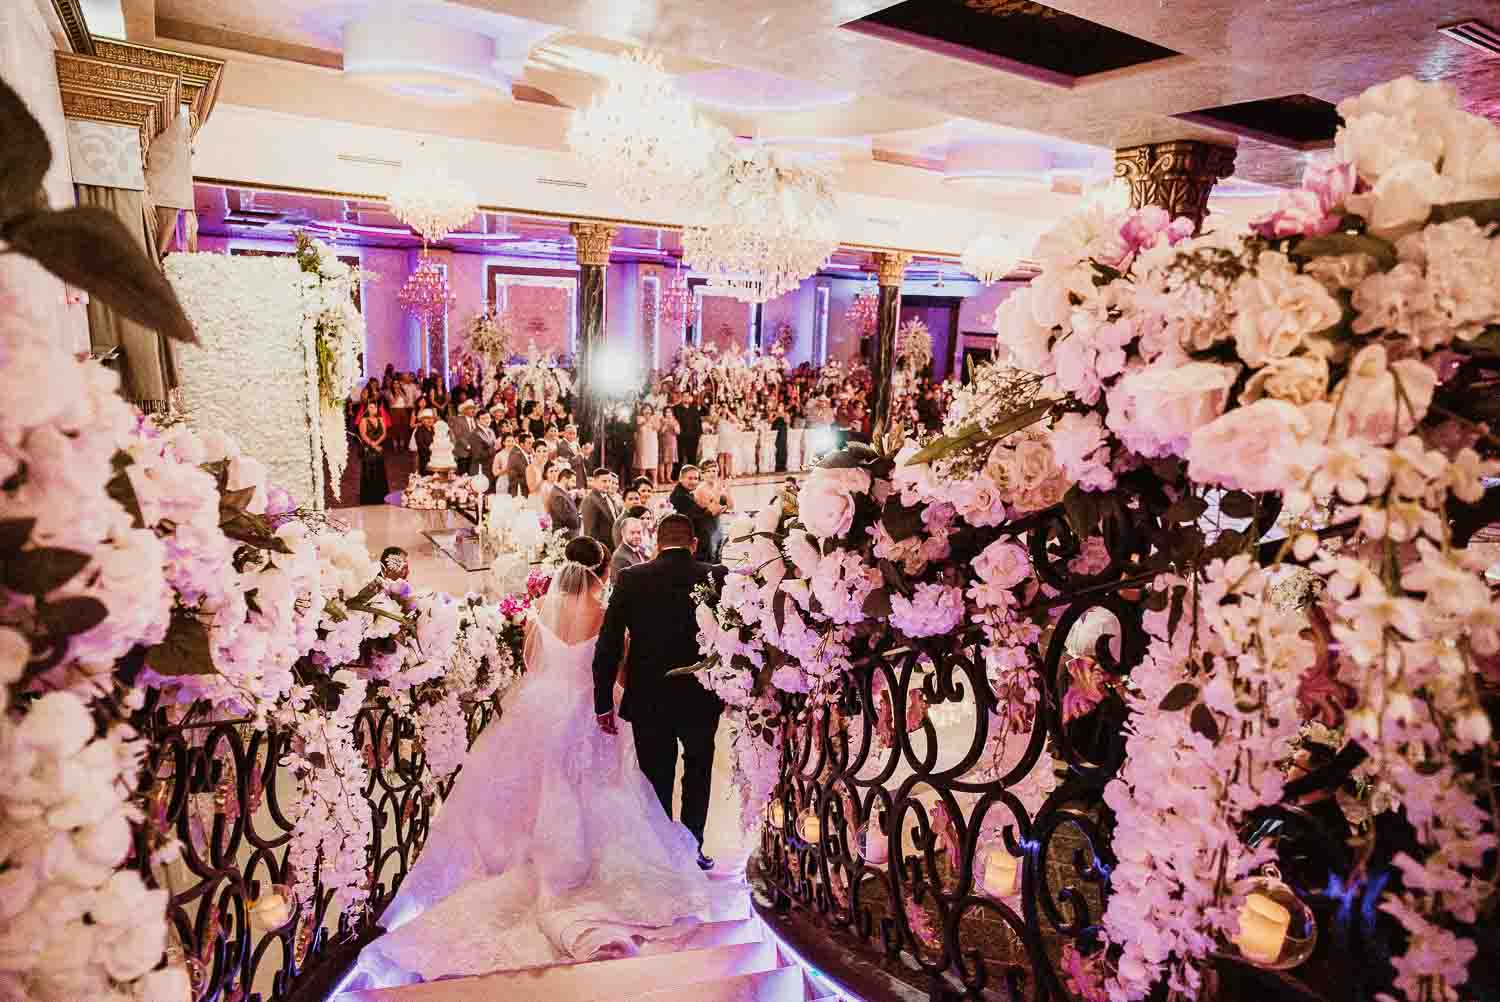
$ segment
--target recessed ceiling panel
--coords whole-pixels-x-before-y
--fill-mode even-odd
[[[1331,103],[1305,94],[1293,94],[1279,97],[1243,102],[1195,111],[1177,116],[1184,119],[1252,138],[1299,150],[1324,148],[1332,145],[1340,122],[1335,106]]]
[[[1135,66],[1178,55],[1174,50],[1030,0],[907,0],[844,25],[845,28],[985,62],[1065,87],[1080,78]]]

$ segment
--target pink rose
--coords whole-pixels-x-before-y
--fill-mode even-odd
[[[1255,492],[1283,490],[1305,475],[1315,460],[1313,424],[1302,410],[1286,401],[1265,398],[1235,409],[1193,432],[1187,455],[1190,477],[1196,482]]]
[[[1195,432],[1223,413],[1230,388],[1238,375],[1238,367],[1206,362],[1190,362],[1183,365],[1148,367],[1126,375],[1109,392],[1107,425],[1128,448],[1147,457],[1181,455]]]
[[[973,567],[977,576],[987,584],[1002,588],[1011,588],[1025,580],[1031,574],[1031,566],[1026,550],[1016,543],[1005,540],[998,540],[985,548],[974,561]]]
[[[1274,209],[1250,222],[1251,230],[1268,240],[1298,235],[1324,235],[1333,231],[1341,221],[1342,216],[1327,211],[1318,195],[1305,189],[1298,189],[1282,193]]]
[[[798,506],[802,522],[813,536],[822,539],[841,537],[848,532],[852,526],[856,506],[851,494],[828,481],[820,481],[810,478],[802,487],[798,496]]]

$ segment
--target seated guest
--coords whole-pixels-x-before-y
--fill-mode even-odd
[[[620,520],[618,524],[621,541],[614,551],[611,561],[611,577],[617,578],[621,571],[646,561],[648,557],[644,548],[644,532],[641,520],[627,517]]]

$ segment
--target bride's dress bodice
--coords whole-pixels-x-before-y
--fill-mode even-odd
[[[638,766],[630,727],[622,722],[618,736],[605,734],[594,719],[592,662],[597,636],[568,644],[538,621],[533,664],[504,700],[500,715],[477,740],[447,801],[441,805],[425,848],[380,921],[389,933],[366,948],[348,988],[378,987],[633,951],[636,939],[678,936],[701,921],[732,917],[744,906],[737,887],[710,880],[696,868],[697,843],[691,833],[668,818]]]

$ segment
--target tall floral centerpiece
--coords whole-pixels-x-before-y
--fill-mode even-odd
[[[851,708],[883,708],[881,692],[920,689],[938,700],[960,698],[968,678],[986,739],[973,775],[1005,792],[1018,780],[986,764],[1012,734],[1055,749],[1073,778],[1037,809],[1005,801],[1021,833],[1078,827],[1109,863],[1099,939],[1071,943],[1056,978],[1087,997],[1133,1002],[1159,991],[1204,998],[1214,965],[1294,968],[1333,927],[1350,936],[1350,901],[1366,910],[1361,933],[1392,944],[1339,959],[1370,994],[1421,1001],[1463,999],[1479,957],[1473,934],[1495,903],[1496,818],[1494,721],[1500,670],[1500,603],[1469,535],[1495,512],[1494,384],[1500,364],[1500,138],[1492,124],[1457,110],[1451,88],[1403,79],[1342,103],[1337,159],[1309,167],[1304,184],[1248,230],[1203,233],[1157,209],[1083,212],[1040,240],[1041,276],[1004,302],[995,321],[1016,368],[983,367],[955,402],[945,436],[920,451],[893,440],[840,453],[758,521],[749,539],[751,570],[702,597],[699,678],[742,711],[736,741],[747,814],[808,794],[804,779],[782,779],[768,750],[800,724],[756,725],[786,704],[833,729]],[[901,941],[962,956],[958,917],[933,928],[915,897],[895,916]],[[1020,841],[1000,886],[1051,909],[1040,843]],[[1058,657],[1078,614],[1102,604],[1117,623],[1084,657]],[[958,816],[920,813],[918,832],[985,830],[1000,798],[987,793]],[[942,904],[963,913],[990,884],[986,866]],[[873,824],[870,804],[847,803],[833,816]],[[839,854],[843,843],[804,836],[797,850]],[[1108,811],[1084,816],[1063,803],[1092,794]],[[1078,721],[1111,714],[1085,746]],[[813,801],[826,827],[838,789]],[[906,727],[921,729],[928,711],[913,699]],[[893,864],[907,831],[887,832]],[[891,810],[914,812],[904,791]]]
[[[320,438],[330,484],[340,484],[348,459],[348,444],[344,421],[344,408],[361,374],[361,361],[365,346],[366,325],[354,299],[360,282],[368,277],[363,271],[340,260],[329,246],[301,230],[295,235],[296,257],[303,274],[304,328],[314,347],[317,370]]]
[[[483,399],[487,401],[493,391],[499,369],[511,355],[515,330],[514,320],[509,313],[503,313],[490,308],[474,316],[470,321],[467,334],[467,351],[478,360]]]

